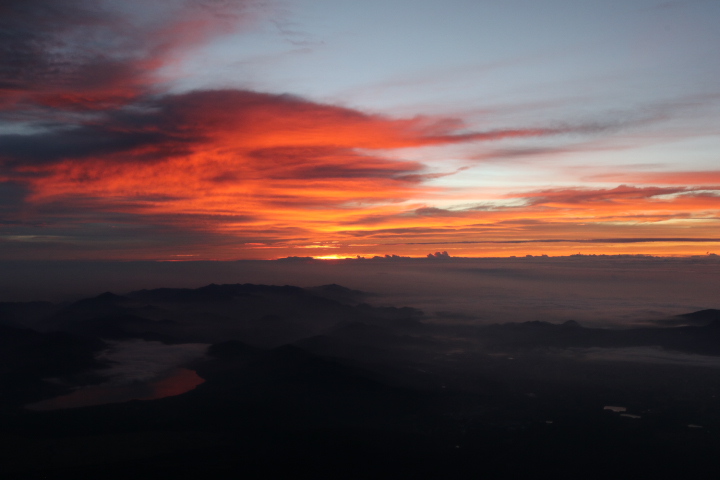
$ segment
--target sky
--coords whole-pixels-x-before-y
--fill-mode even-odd
[[[148,3],[136,0],[6,0],[0,4],[0,260],[226,260],[298,257],[335,258],[392,254],[419,257],[438,250],[465,257],[590,254],[702,255],[719,250],[720,190],[720,1],[480,0],[165,0]]]

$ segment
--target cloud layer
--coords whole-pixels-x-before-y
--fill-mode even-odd
[[[460,118],[429,116],[392,117],[289,95],[234,88],[172,92],[173,69],[187,53],[219,36],[247,28],[267,5],[241,1],[167,0],[151,7],[134,2],[67,1],[9,1],[0,6],[0,239],[11,258],[168,258],[185,255],[209,258],[272,258],[292,254],[294,248],[334,248],[341,254],[379,253],[389,246],[402,246],[400,253],[426,255],[409,244],[467,244],[606,239],[648,239],[713,238],[719,210],[719,172],[616,173],[596,175],[596,180],[623,182],[613,188],[565,187],[487,194],[480,191],[456,190],[448,179],[466,176],[486,155],[467,155],[463,165],[453,162],[439,172],[417,154],[425,149],[549,139],[595,138],[624,127],[616,121],[476,128]],[[507,148],[506,162],[531,152],[574,152],[572,147],[523,147]],[[696,227],[690,236],[676,221],[693,221]]]

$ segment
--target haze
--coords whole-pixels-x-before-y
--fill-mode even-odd
[[[299,259],[272,261],[203,262],[2,262],[1,267],[6,274],[0,279],[1,301],[69,301],[110,291],[119,294],[143,288],[195,288],[212,283],[253,283],[310,287],[334,283],[371,294],[365,301],[375,305],[412,306],[441,322],[458,322],[501,323],[509,321],[543,320],[555,322],[573,319],[588,324],[611,326],[627,326],[670,315],[675,315],[708,308],[719,308],[716,286],[720,284],[720,262],[716,256],[681,258],[571,256],[555,257],[463,259],[377,259],[332,261]]]

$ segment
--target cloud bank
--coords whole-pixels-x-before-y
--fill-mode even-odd
[[[560,241],[566,238],[625,238],[667,239],[691,238],[671,222],[694,220],[694,239],[712,238],[720,208],[716,172],[686,172],[612,177],[643,184],[602,189],[566,187],[493,194],[456,190],[451,179],[472,173],[476,159],[438,171],[411,152],[489,142],[595,137],[619,129],[617,122],[586,122],[477,129],[461,119],[428,115],[392,117],[291,95],[236,88],[177,92],[172,89],[173,76],[188,53],[223,35],[249,28],[271,5],[244,1],[168,0],[149,6],[136,2],[13,0],[0,7],[0,209],[0,242],[9,258],[169,258],[200,255],[204,258],[278,258],[307,247],[340,249],[339,254],[385,253],[386,244],[453,243]],[[405,253],[421,256],[427,253],[408,249]],[[636,224],[650,226],[637,233]]]

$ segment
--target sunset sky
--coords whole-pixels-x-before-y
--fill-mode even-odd
[[[121,0],[4,0],[0,5],[0,259],[181,260],[273,259],[290,256],[337,257],[393,254],[411,256],[446,250],[452,256],[607,254],[703,255],[720,249],[720,4],[717,0],[360,0]]]

